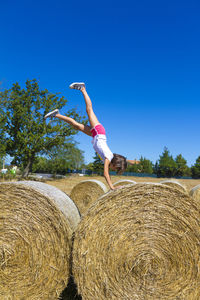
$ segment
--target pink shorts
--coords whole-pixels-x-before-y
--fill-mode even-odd
[[[92,136],[94,137],[99,134],[105,135],[106,133],[105,134],[105,129],[101,124],[97,124],[96,126],[91,129]]]

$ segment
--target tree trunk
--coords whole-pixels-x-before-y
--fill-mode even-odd
[[[28,175],[30,171],[30,167],[32,163],[31,159],[29,159],[27,165],[23,171],[22,176],[22,178],[24,178],[28,177]]]

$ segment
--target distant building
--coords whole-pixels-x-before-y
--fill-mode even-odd
[[[136,165],[140,163],[140,161],[139,161],[135,159],[136,160],[127,160],[128,165],[132,165],[136,164]]]

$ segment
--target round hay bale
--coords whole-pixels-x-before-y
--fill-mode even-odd
[[[130,184],[136,184],[136,182],[132,180],[124,179],[122,179],[118,181],[113,184],[113,186],[124,186]]]
[[[78,210],[72,200],[64,193],[55,187],[39,182],[23,182],[0,183],[0,299],[5,299],[20,300],[24,299],[35,300],[47,300],[58,299],[60,294],[67,284],[69,276],[71,248],[72,244],[72,235],[80,220],[80,216]]]
[[[182,184],[176,180],[164,180],[159,183],[164,184],[170,186],[179,190],[187,193],[187,188]]]
[[[138,183],[106,194],[92,205],[79,224],[75,234],[73,249],[73,274],[83,300],[127,299],[148,300],[200,299],[200,214],[192,199],[185,193],[162,184],[144,183]]]
[[[102,195],[107,192],[107,188],[104,183],[100,181],[90,179],[92,180],[86,180],[81,182],[74,186],[70,194],[70,198],[74,201],[77,206],[78,207],[81,214],[84,214],[93,202],[94,202]]]
[[[196,186],[190,190],[190,196],[195,200],[198,205],[199,208],[200,204],[200,184]]]

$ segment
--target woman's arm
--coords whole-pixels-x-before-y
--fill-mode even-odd
[[[110,161],[106,158],[104,162],[104,176],[110,188],[110,189],[114,190],[115,189],[113,185],[112,184],[109,173],[109,167]]]

